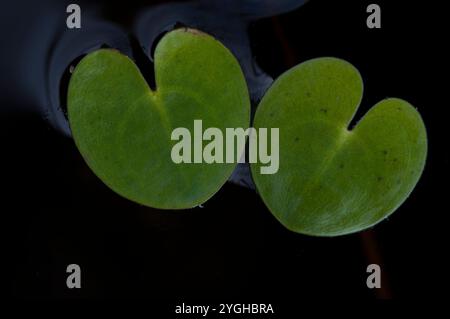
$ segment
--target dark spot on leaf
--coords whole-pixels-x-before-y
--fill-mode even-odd
[[[380,182],[383,180],[383,177],[379,177],[381,176],[377,177],[377,181]]]
[[[307,93],[306,91],[306,95],[309,99],[311,96],[311,92],[308,91]]]
[[[342,162],[339,166],[340,169],[343,169],[344,168],[344,164]]]
[[[329,112],[328,111],[327,109],[323,108],[322,109],[321,107],[320,112],[325,113]]]
[[[388,151],[387,150],[383,150],[383,154],[386,155],[388,154]]]
[[[299,141],[299,137],[296,137],[295,140],[295,142],[298,142]]]

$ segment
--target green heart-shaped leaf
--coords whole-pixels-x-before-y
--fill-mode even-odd
[[[68,115],[73,136],[77,146],[89,166],[102,181],[115,191],[128,199],[152,207],[173,209],[193,207],[204,202],[216,192],[228,179],[236,164],[174,163],[171,158],[172,147],[179,142],[171,139],[172,131],[178,127],[188,128],[194,140],[194,120],[202,120],[203,128],[214,127],[225,131],[225,127],[249,127],[250,105],[246,83],[238,62],[224,46],[208,35],[194,30],[178,29],[165,35],[155,50],[155,71],[156,91],[151,90],[136,66],[130,59],[114,50],[102,49],[86,56],[77,66],[70,81],[68,97]]]
[[[260,164],[252,164],[252,174],[257,187],[264,201],[274,215],[284,226],[293,231],[310,235],[333,236],[354,232],[372,226],[393,212],[408,196],[418,181],[425,164],[427,149],[426,130],[419,113],[409,104],[403,100],[392,98],[381,101],[369,111],[353,130],[349,130],[348,126],[362,98],[363,86],[359,72],[350,63],[334,58],[318,58],[301,64],[282,75],[269,90],[259,105],[255,116],[254,127],[279,127],[280,143],[280,169],[275,175],[260,175]]]

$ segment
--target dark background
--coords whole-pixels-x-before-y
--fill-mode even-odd
[[[386,97],[401,97],[417,107],[426,124],[429,140],[429,154],[424,174],[410,197],[391,217],[370,230],[337,238],[317,238],[291,233],[275,220],[254,191],[228,183],[201,208],[183,211],[160,211],[141,206],[120,197],[107,188],[87,167],[71,139],[56,130],[43,119],[42,103],[25,85],[27,73],[17,73],[17,68],[30,62],[20,60],[24,50],[33,57],[33,43],[45,36],[29,26],[25,17],[32,16],[43,24],[52,22],[52,16],[46,16],[46,7],[34,1],[2,1],[2,53],[0,121],[2,184],[1,215],[6,247],[3,262],[11,269],[5,274],[11,296],[22,298],[154,298],[168,301],[168,305],[189,300],[227,302],[270,302],[292,308],[306,298],[360,298],[364,299],[413,297],[420,298],[444,296],[439,290],[445,286],[447,269],[444,261],[447,257],[446,226],[449,160],[446,117],[449,99],[444,97],[448,83],[443,42],[449,40],[444,28],[443,9],[428,2],[392,1],[373,1],[381,6],[382,28],[369,30],[366,26],[368,1],[330,1],[313,0],[292,12],[250,21],[248,31],[253,57],[267,74],[275,78],[290,67],[314,57],[334,56],[348,60],[360,70],[365,84],[365,95],[356,120],[378,101]],[[133,18],[146,4],[164,1],[124,1],[102,4],[99,17],[117,23],[130,33]],[[82,289],[69,290],[66,286],[66,266],[72,263],[80,264],[82,271]],[[382,266],[382,288],[371,290],[366,287],[366,266],[376,262]],[[49,8],[58,8],[65,28],[66,2],[50,2]],[[26,38],[33,39],[28,46],[18,47]],[[38,69],[36,65],[28,70],[31,78]]]

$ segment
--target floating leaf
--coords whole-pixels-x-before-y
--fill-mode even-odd
[[[362,99],[363,85],[359,72],[349,63],[334,58],[318,58],[301,64],[282,75],[269,90],[261,102],[256,112],[254,124],[255,128],[268,127],[278,127],[280,136],[280,169],[275,175],[260,175],[260,164],[252,164],[252,174],[258,190],[264,201],[274,215],[284,226],[293,231],[306,234],[322,236],[336,236],[361,230],[376,224],[397,209],[408,196],[418,181],[425,164],[427,149],[426,131],[422,120],[415,108],[405,101],[394,98],[384,100],[375,105],[353,129],[349,130],[348,126]]]
[[[155,73],[156,91],[151,90],[136,66],[131,60],[117,51],[108,49],[99,50],[85,57],[77,66],[70,81],[68,97],[68,112],[70,125],[75,142],[88,165],[101,180],[117,193],[140,204],[158,208],[173,209],[193,207],[205,202],[224,184],[231,174],[236,164],[174,163],[171,158],[171,149],[178,142],[171,140],[171,132],[178,127],[188,128],[193,136],[194,120],[202,120],[203,128],[216,127],[225,132],[225,127],[248,127],[250,114],[249,97],[244,77],[237,61],[225,47],[209,35],[191,29],[178,29],[165,35],[155,50]]]

